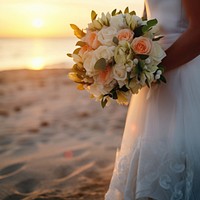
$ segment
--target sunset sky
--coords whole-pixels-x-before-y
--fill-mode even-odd
[[[90,14],[91,10],[95,10],[99,15],[103,12],[111,11],[116,8],[124,10],[124,8],[128,6],[132,11],[134,8],[138,15],[141,15],[143,7],[143,0],[101,0],[97,1],[93,0],[0,0],[0,37],[61,37],[72,36],[73,32],[68,24],[73,23],[77,25],[81,28],[85,28],[87,24],[90,20]]]

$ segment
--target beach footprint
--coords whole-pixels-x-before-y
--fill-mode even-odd
[[[37,145],[33,143],[34,144],[27,146],[29,145],[26,145],[22,146],[22,145],[17,148],[11,152],[11,155],[16,156],[22,156],[32,154],[38,151],[38,149]]]
[[[10,165],[9,165],[5,167],[2,169],[0,169],[0,179],[3,178],[5,178],[13,175],[17,173],[22,170],[22,169],[25,165],[25,163],[18,163]]]
[[[10,137],[8,136],[1,136],[0,139],[0,146],[8,145],[12,143],[13,141],[14,140]]]
[[[12,194],[8,196],[1,200],[23,200],[25,196],[23,196],[19,194]]]
[[[71,166],[63,165],[65,166],[60,166],[56,169],[55,169],[54,173],[56,177],[56,179],[62,179],[64,177],[68,176],[70,174],[74,171],[74,168]]]
[[[6,149],[0,149],[0,155],[5,153],[8,152],[8,149],[4,148]]]
[[[31,192],[35,191],[35,189],[39,187],[40,183],[40,181],[37,181],[39,180],[33,178],[29,178],[29,179],[24,180],[16,184],[15,186],[18,191],[18,192],[23,193],[33,193]]]

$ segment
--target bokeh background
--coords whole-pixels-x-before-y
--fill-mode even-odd
[[[89,0],[0,0],[0,200],[60,200],[64,199],[73,200],[81,199],[94,200],[102,200],[107,189],[110,181],[114,164],[116,151],[120,146],[127,111],[127,107],[114,104],[102,109],[99,102],[93,101],[85,91],[77,91],[75,84],[66,77],[72,64],[72,60],[65,55],[73,51],[76,40],[69,25],[73,23],[84,29],[90,21],[90,10],[95,10],[99,15],[103,12],[111,11],[116,8],[124,10],[127,6],[141,15],[143,8],[143,0],[128,0],[124,1],[116,0],[103,0],[99,1]]]
[[[71,23],[77,24],[79,27],[84,29],[90,21],[90,14],[91,10],[95,10],[100,16],[102,12],[112,11],[115,8],[124,10],[128,5],[131,10],[136,10],[138,15],[141,15],[143,8],[143,1],[137,0],[125,0],[127,1],[113,0],[108,1],[106,0],[97,1],[89,0],[72,0],[74,1],[66,0],[0,0],[0,66],[0,70],[20,68],[39,69],[49,66],[50,67],[57,67],[52,64],[63,63],[71,64],[70,59],[66,57],[66,52],[72,52],[76,40],[73,36],[73,32],[69,25]]]

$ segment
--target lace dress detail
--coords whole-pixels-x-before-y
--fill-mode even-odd
[[[144,166],[138,168],[140,157],[140,147],[142,140],[140,137],[134,146],[134,149],[130,149],[131,154],[123,156],[120,155],[120,150],[117,150],[115,165],[113,173],[114,175],[110,187],[109,191],[106,195],[106,200],[128,200],[133,198],[129,197],[131,193],[135,193],[137,199],[149,196],[153,196],[149,192],[148,188],[154,185],[154,191],[159,189],[166,198],[164,199],[175,200],[189,200],[191,195],[193,179],[192,161],[188,159],[188,155],[184,152],[179,153],[181,154],[175,156],[171,159],[169,154],[163,152],[163,144],[160,144],[160,151],[155,151],[152,149],[146,149],[149,151],[145,155],[150,154],[159,161],[160,165],[155,165],[156,160],[148,160],[148,156]],[[129,184],[127,180],[130,175],[135,183],[135,188],[132,188],[132,191],[125,191]],[[147,189],[141,191],[137,191],[137,186],[139,187],[141,185]],[[129,169],[131,165],[133,168]],[[161,150],[163,154],[160,154]],[[132,164],[129,163],[132,162]]]

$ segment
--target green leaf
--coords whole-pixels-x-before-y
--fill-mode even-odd
[[[145,65],[143,61],[139,61],[137,67],[138,65],[139,72],[142,72]]]
[[[104,58],[100,58],[102,59],[99,59],[96,63],[94,67],[96,70],[102,70],[102,71],[106,69],[106,64],[107,66],[106,60]]]
[[[147,26],[150,27],[154,26],[158,23],[157,19],[152,19],[148,21],[147,22]]]
[[[160,79],[161,81],[165,83],[167,83],[167,82],[166,78],[162,75],[161,74]]]
[[[160,71],[161,69],[162,73],[164,73],[165,69],[165,67],[161,64],[159,62],[158,67]]]
[[[124,9],[124,14],[129,13],[129,8],[127,6],[125,10]]]
[[[129,90],[126,86],[125,84],[123,87],[118,90],[125,92],[129,91]]]
[[[76,46],[80,46],[81,47],[86,45],[86,42],[80,41],[79,40],[76,44]]]
[[[147,30],[148,32],[150,27],[146,25],[145,24],[142,28],[142,30],[143,34],[147,32]]]
[[[148,58],[150,56],[148,55],[140,54],[136,54],[140,57],[140,59],[144,60]]]
[[[111,14],[113,16],[117,15],[116,14],[117,9],[114,9]]]
[[[114,42],[117,46],[119,42],[119,41],[117,37],[114,37],[113,40],[113,44]]]
[[[146,78],[145,84],[146,82],[146,85],[150,88],[151,87],[149,82]]]
[[[132,79],[130,78],[131,74],[131,72],[129,72],[127,73],[128,85],[129,85]]]
[[[143,35],[144,34],[142,30],[145,25],[144,25],[137,27],[134,31],[134,37],[138,37]]]
[[[108,101],[106,98],[102,98],[101,103],[102,108],[104,108],[106,105]]]
[[[116,91],[117,90],[113,90],[112,93],[112,98],[114,99],[118,99],[118,97]]]
[[[72,54],[68,53],[67,52],[67,56],[72,58]]]
[[[93,9],[91,12],[91,19],[92,21],[96,19],[97,15],[95,11]]]

